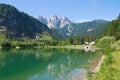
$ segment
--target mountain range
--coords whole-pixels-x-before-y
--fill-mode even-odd
[[[38,16],[37,19],[41,22],[48,26],[50,28],[48,29],[53,29],[53,28],[55,29],[65,38],[69,36],[82,35],[98,36],[101,36],[104,29],[108,22],[108,21],[100,19],[98,19],[91,21],[86,22],[78,23],[73,22],[66,17],[62,17],[55,15],[50,18],[51,17],[45,17],[45,18],[41,16]]]
[[[52,16],[50,19],[50,17],[46,17],[38,16],[37,19],[41,22],[48,26],[50,29],[53,28],[62,28],[66,25],[68,25],[72,23],[72,21],[71,21],[66,17],[61,17],[57,15]]]
[[[55,15],[52,17],[47,17],[45,18],[41,16],[39,16],[36,18],[33,17],[23,12],[20,12],[19,10],[12,6],[7,4],[0,4],[0,33],[2,33],[6,34],[7,37],[19,37],[21,38],[26,37],[35,38],[37,34],[43,34],[51,36],[55,38],[65,38],[69,36],[84,35],[97,36],[101,36],[104,29],[108,22],[108,21],[99,19],[87,22],[79,23],[75,23],[70,20],[66,17],[62,17]]]

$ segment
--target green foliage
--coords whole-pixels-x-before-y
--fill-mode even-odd
[[[67,35],[66,33],[68,33],[68,27],[70,27],[71,31],[69,36],[83,35],[94,36],[94,37],[98,37],[102,36],[102,34],[108,22],[104,20],[93,20],[95,21],[88,22],[78,23],[74,23],[70,25],[67,25],[62,28],[59,29],[58,27],[58,32],[60,32],[66,39]]]
[[[6,40],[6,36],[5,35],[1,33],[0,36],[0,45]]]
[[[63,40],[58,40],[54,41],[54,45],[60,46],[69,45],[80,45],[87,41],[88,42],[94,41],[98,38],[92,36],[84,35],[85,36],[81,35],[76,35],[78,36],[68,37],[67,39]]]
[[[8,41],[4,41],[1,46],[1,47],[5,48],[3,47],[12,47],[11,44],[12,43]]]
[[[60,32],[53,28],[51,29],[52,33],[53,34],[51,34],[55,40],[60,40],[64,39],[63,35],[59,33]]]
[[[96,47],[98,47],[105,51],[110,51],[112,49],[111,45],[115,40],[115,38],[114,37],[110,37],[106,36],[107,37],[104,37],[99,40],[96,45],[98,46]]]
[[[120,76],[119,78],[120,74],[120,56],[119,58],[120,54],[119,55],[120,52],[116,52],[116,51],[111,54],[112,55],[107,55],[102,65],[101,66],[101,67],[98,73],[94,74],[90,74],[92,73],[88,74],[89,76],[88,75],[88,80],[120,80]],[[93,76],[90,76],[91,75]]]
[[[76,35],[78,36],[68,37],[66,40],[66,44],[76,45],[80,45],[84,43],[85,42],[89,42],[94,41],[98,38],[92,36],[86,35]]]
[[[108,24],[104,32],[104,35],[113,36],[117,39],[115,40],[119,40],[120,38],[120,14],[116,20],[114,20]]]
[[[26,37],[35,38],[36,34],[38,33],[42,34],[46,33],[50,34],[51,32],[51,31],[48,27],[41,23],[36,19],[31,16],[30,16],[23,12],[18,11],[15,7],[5,4],[0,4],[0,26],[4,26],[6,29],[7,37],[13,38],[14,37]]]
[[[11,44],[11,42],[7,39],[5,34],[4,33],[0,33],[0,46],[3,47],[12,47]]]
[[[20,42],[16,44],[18,45],[17,46],[24,48],[30,47],[34,47],[38,45],[37,44],[33,42]]]

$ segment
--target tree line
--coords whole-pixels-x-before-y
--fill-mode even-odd
[[[117,19],[112,21],[109,23],[104,31],[104,36],[114,36],[116,40],[119,40],[120,38],[120,14]]]

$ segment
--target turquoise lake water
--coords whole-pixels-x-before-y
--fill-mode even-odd
[[[0,80],[77,80],[81,79],[85,76],[87,72],[85,68],[87,65],[88,67],[88,62],[96,57],[96,53],[89,52],[85,52],[81,50],[67,49],[0,49]]]

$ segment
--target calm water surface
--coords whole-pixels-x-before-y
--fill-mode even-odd
[[[77,50],[59,49],[0,49],[0,80],[77,80],[82,79],[85,75],[87,71],[85,69],[86,66],[88,66],[88,61],[89,61],[96,57],[96,53],[87,52],[87,53],[81,50]]]

